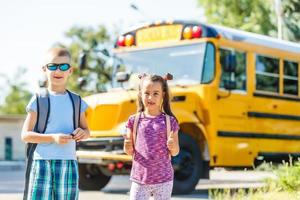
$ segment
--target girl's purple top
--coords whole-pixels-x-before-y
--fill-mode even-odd
[[[173,180],[173,170],[169,156],[169,152],[167,146],[167,133],[165,113],[164,115],[163,113],[155,117],[148,117],[141,114],[138,125],[137,132],[137,136],[135,144],[135,152],[133,158],[131,174],[131,180],[140,184],[155,184],[167,182]],[[179,130],[178,123],[174,117],[170,116],[171,126],[171,131],[175,132]],[[127,123],[126,127],[133,130],[134,119],[134,115],[131,115]]]

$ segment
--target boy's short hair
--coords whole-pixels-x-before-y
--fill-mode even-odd
[[[60,56],[64,57],[65,56],[69,58],[70,59],[71,59],[71,55],[69,51],[67,49],[60,47],[54,47],[48,50],[48,54],[52,54],[50,55],[55,56],[61,57]]]

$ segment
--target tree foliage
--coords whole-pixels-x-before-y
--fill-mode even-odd
[[[298,0],[282,0],[282,8],[283,28],[283,38],[287,40],[296,41],[300,42],[300,1]]]
[[[29,91],[25,89],[26,85],[27,85],[25,81],[22,80],[22,75],[26,73],[26,69],[24,68],[18,68],[17,72],[11,80],[7,77],[3,75],[0,76],[4,79],[5,79],[8,87],[9,88],[8,95],[5,97],[4,102],[0,107],[0,114],[24,114],[26,113],[25,108],[29,101],[32,95]]]
[[[272,7],[271,5],[271,1],[251,0],[199,0],[200,5],[203,6],[208,23],[218,24],[243,30],[263,34],[270,35],[272,31],[276,30],[274,23],[271,19],[272,19],[271,11]]]
[[[73,27],[66,32],[65,35],[69,42],[61,43],[57,43],[53,46],[61,46],[66,48],[70,51],[72,58],[71,64],[75,67],[74,73],[73,73],[68,82],[68,88],[84,96],[96,92],[104,91],[104,85],[110,81],[111,68],[106,66],[106,59],[98,53],[93,53],[93,51],[88,55],[87,64],[88,68],[82,71],[78,70],[78,59],[81,52],[85,51],[94,50],[110,42],[110,38],[108,32],[104,26],[101,25],[97,28],[87,27]],[[26,73],[26,69],[20,67],[12,80],[4,75],[0,75],[0,78],[4,79],[7,83],[5,86],[9,89],[8,94],[5,98],[3,103],[0,107],[0,114],[24,114],[26,105],[27,105],[32,95],[26,88],[26,81],[21,80],[22,74]],[[87,85],[81,88],[78,81],[81,76],[86,79]]]
[[[106,66],[106,60],[101,53],[94,52],[95,49],[101,48],[110,42],[110,37],[106,28],[101,24],[98,28],[86,27],[73,27],[65,33],[66,38],[70,40],[70,44],[60,43],[60,45],[66,48],[70,51],[72,58],[72,66],[75,66],[75,70],[68,83],[68,87],[72,90],[84,96],[95,92],[100,92],[104,91],[104,85],[111,80],[110,74],[112,69]],[[80,71],[78,67],[79,63],[79,59],[82,52],[89,52],[87,55],[87,64],[88,68]],[[87,84],[80,88],[80,77],[83,77]]]
[[[277,37],[277,19],[275,9],[275,1],[273,0],[266,1],[258,0],[198,0],[199,4],[204,8],[208,23],[218,24],[251,32]],[[283,29],[283,38],[287,40],[296,41],[300,41],[300,1],[296,0],[282,0],[282,7]]]

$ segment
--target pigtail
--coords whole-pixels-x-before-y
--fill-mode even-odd
[[[142,101],[141,90],[142,83],[144,78],[148,76],[147,75],[146,73],[142,73],[138,75],[138,77],[140,80],[140,84],[138,86],[138,97],[137,108],[138,106],[137,112],[143,112],[145,110],[144,105]]]
[[[142,73],[137,76],[139,77],[137,78],[142,79],[148,75],[146,73]]]
[[[169,73],[168,73],[162,78],[166,81],[171,80],[173,80],[173,75]]]
[[[163,78],[162,87],[163,85],[163,91],[165,94],[163,100],[162,108],[165,113],[170,116],[172,116],[177,120],[174,114],[172,113],[170,103],[170,95],[169,88],[167,82],[169,80],[173,80],[173,75],[169,73],[167,73]]]

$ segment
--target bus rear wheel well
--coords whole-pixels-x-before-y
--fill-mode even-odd
[[[192,137],[197,143],[199,147],[202,154],[208,150],[204,148],[208,148],[208,143],[206,138],[201,129],[194,124],[195,123],[182,123],[184,124],[180,124],[180,132],[184,133]],[[207,156],[202,155],[204,160]]]

